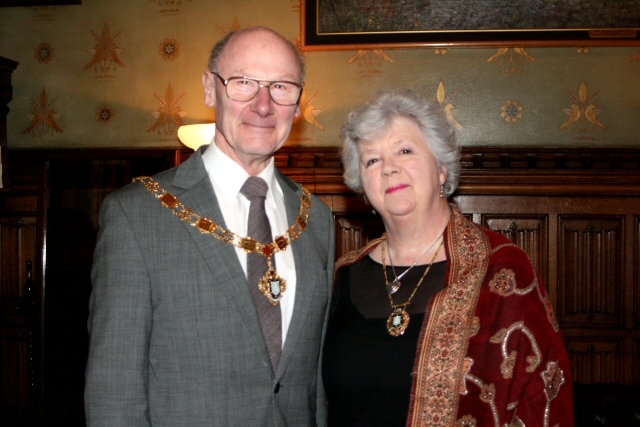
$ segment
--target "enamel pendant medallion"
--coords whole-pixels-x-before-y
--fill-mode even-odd
[[[259,289],[267,298],[272,305],[278,305],[281,298],[286,289],[286,281],[278,275],[276,271],[272,268],[269,268],[265,274],[260,280],[259,285]]]
[[[403,335],[409,324],[410,318],[409,314],[404,310],[404,307],[395,307],[392,313],[389,317],[387,321],[387,327],[389,334],[395,337]]]

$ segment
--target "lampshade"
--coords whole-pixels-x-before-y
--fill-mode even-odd
[[[209,145],[211,142],[215,133],[215,123],[208,123],[206,124],[197,124],[180,126],[177,133],[180,140],[184,145],[194,150],[198,149],[201,145]]]

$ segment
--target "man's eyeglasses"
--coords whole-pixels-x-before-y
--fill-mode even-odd
[[[271,81],[259,80],[246,77],[234,76],[224,79],[218,73],[211,71],[221,82],[225,86],[226,94],[230,100],[244,102],[249,101],[256,96],[260,88],[265,87],[269,87],[270,96],[274,103],[284,106],[289,106],[297,104],[302,94],[303,85],[289,81]]]

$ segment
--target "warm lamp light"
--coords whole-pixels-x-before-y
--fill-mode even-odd
[[[215,123],[209,123],[205,124],[199,124],[179,126],[177,134],[179,139],[184,145],[194,150],[198,149],[201,146],[210,144],[215,133]]]

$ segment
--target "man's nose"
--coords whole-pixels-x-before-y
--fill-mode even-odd
[[[258,91],[253,101],[254,109],[255,112],[262,116],[266,116],[272,112],[274,104],[271,98],[270,92],[270,88],[267,86],[261,86]]]

